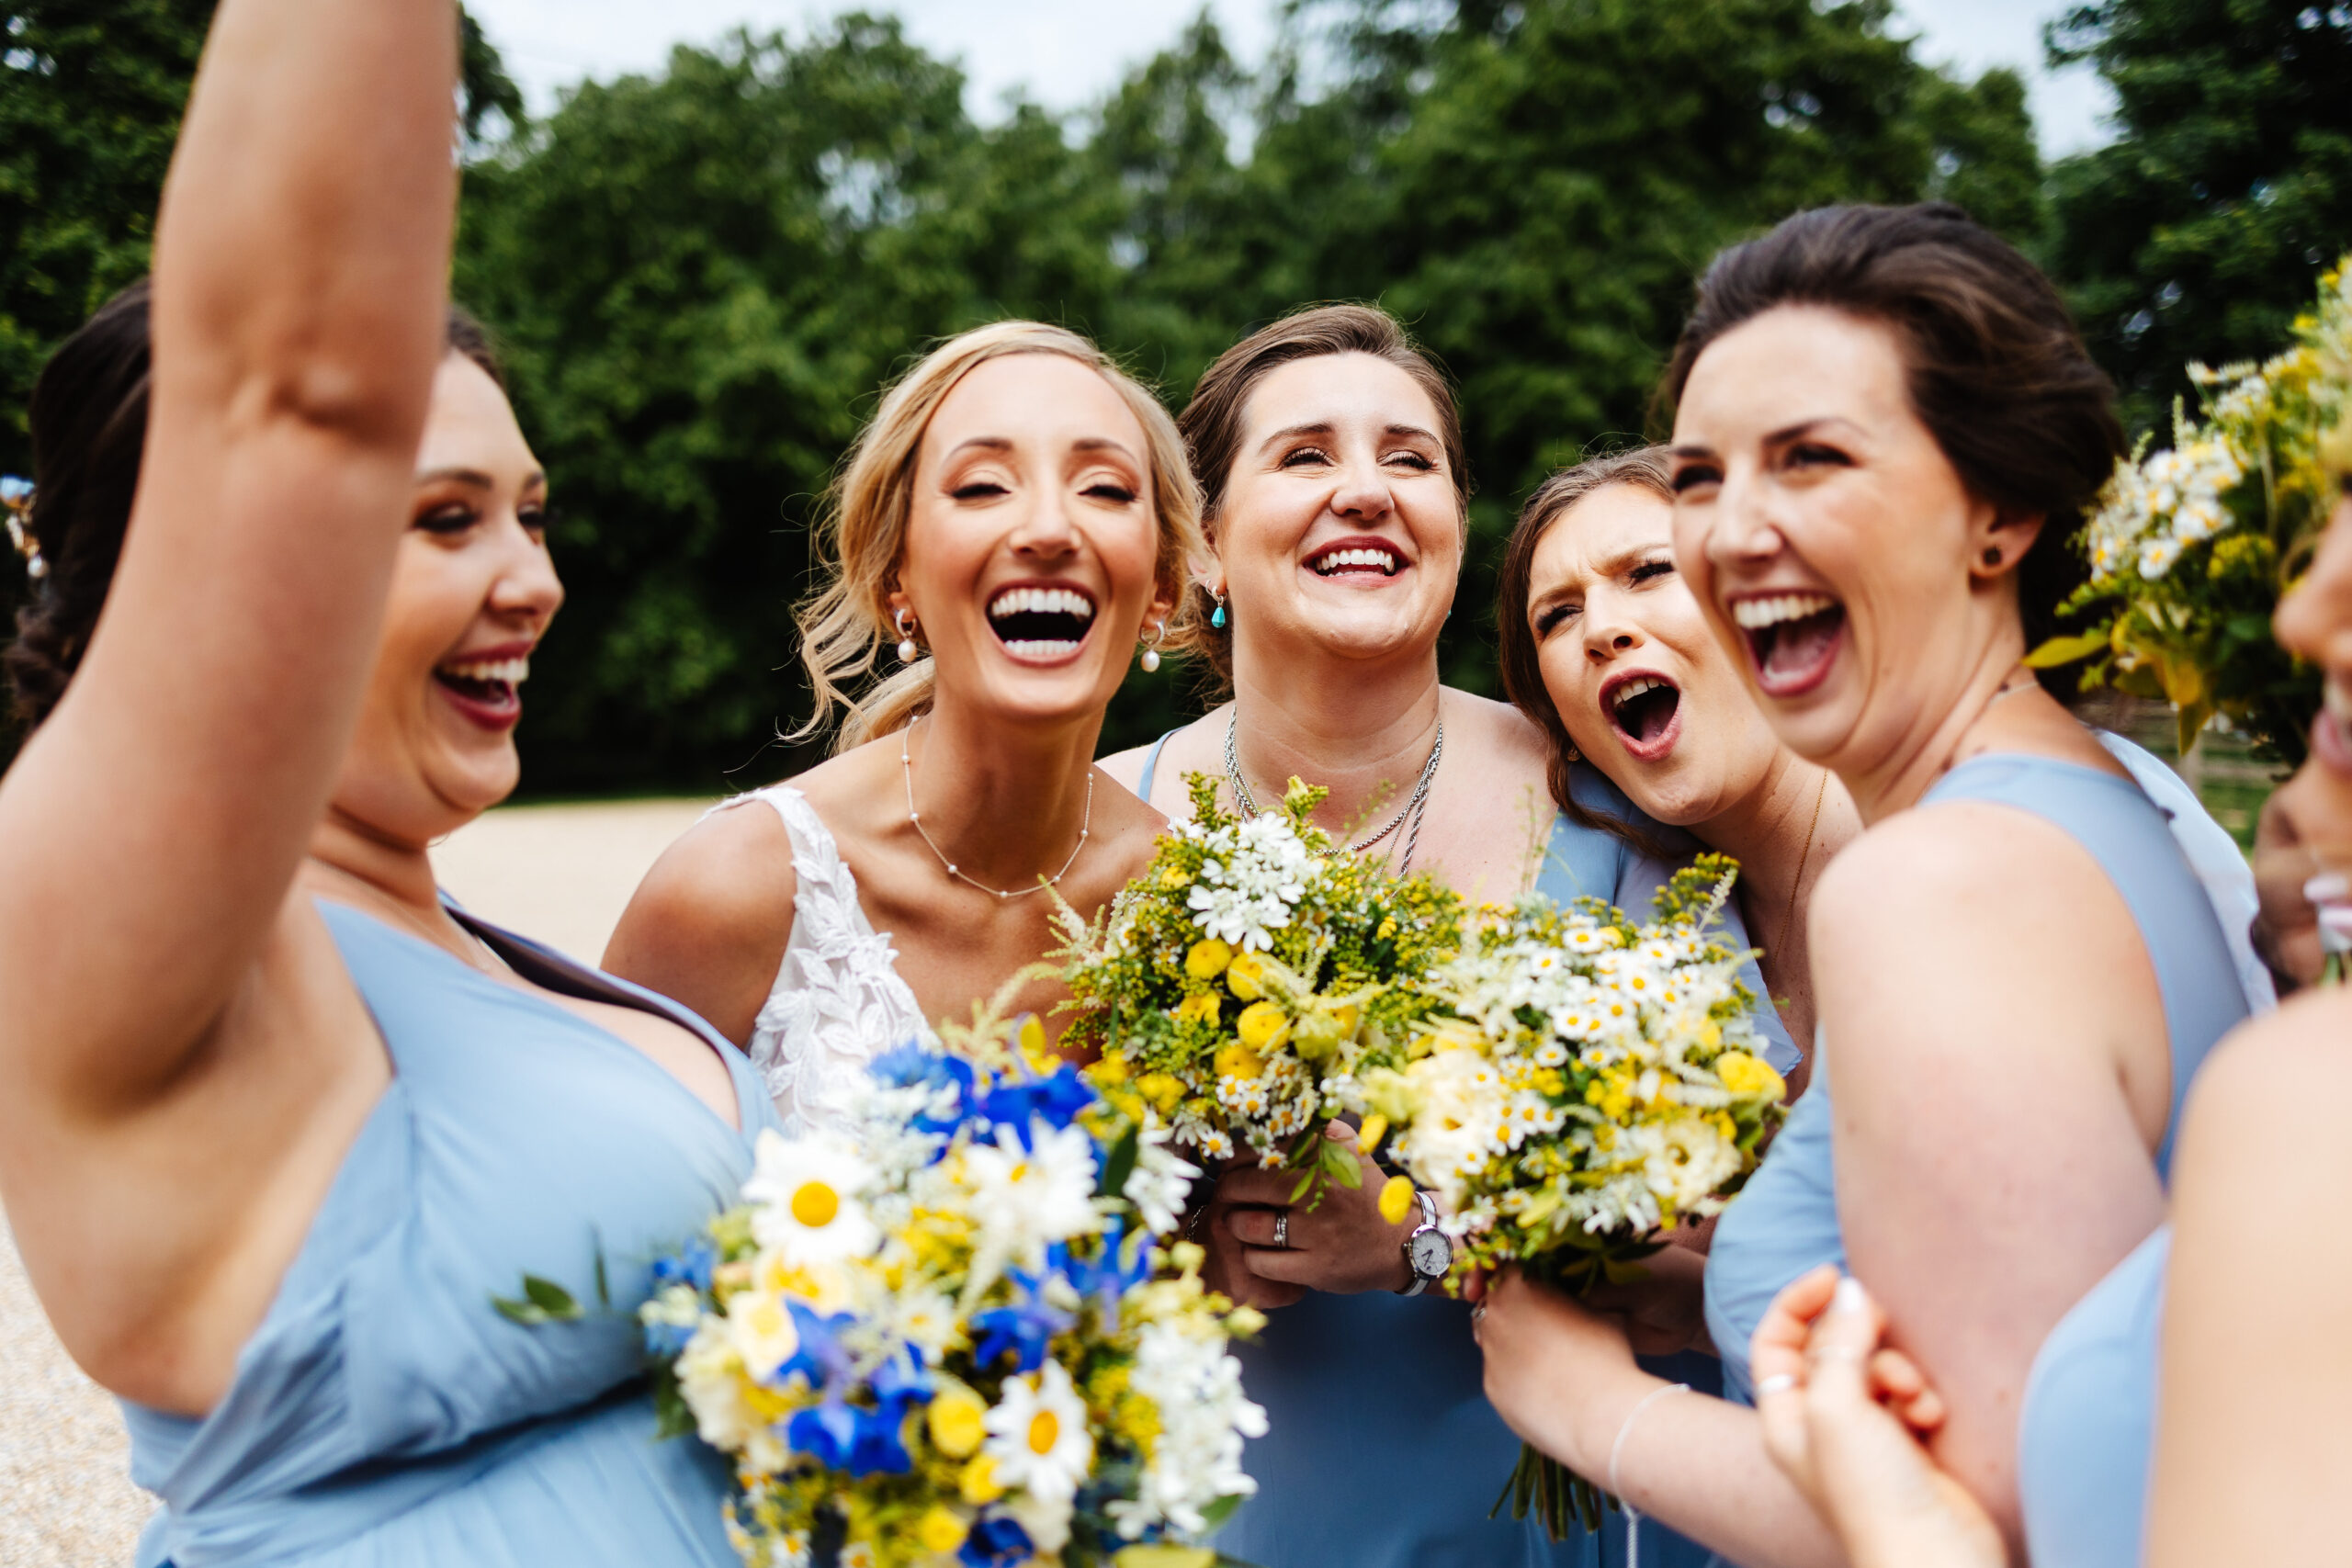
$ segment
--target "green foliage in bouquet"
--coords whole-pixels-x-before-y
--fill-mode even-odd
[[[1416,1031],[1405,1066],[1367,1072],[1364,1098],[1400,1127],[1393,1151],[1418,1183],[1438,1194],[1455,1248],[1455,1276],[1516,1266],[1539,1281],[1572,1292],[1633,1279],[1676,1224],[1717,1213],[1758,1166],[1764,1139],[1782,1118],[1786,1084],[1767,1060],[1754,1020],[1756,998],[1737,976],[1748,953],[1725,945],[1715,924],[1737,872],[1731,860],[1709,854],[1678,874],[1657,897],[1653,921],[1640,925],[1598,898],[1566,910],[1532,897],[1474,930],[1460,954],[1438,965],[1428,985],[1443,1010]],[[1556,1540],[1578,1515],[1592,1528],[1604,1498],[1594,1486],[1529,1449],[1504,1494],[1519,1517],[1535,1506]]]
[[[1360,1087],[1367,1071],[1403,1066],[1411,1032],[1436,1006],[1420,984],[1432,965],[1452,956],[1461,941],[1462,900],[1426,874],[1402,877],[1340,850],[1309,818],[1327,793],[1294,779],[1279,808],[1245,820],[1220,807],[1211,778],[1190,776],[1195,818],[1163,834],[1151,863],[1093,924],[1062,908],[1064,976],[1076,1015],[1063,1043],[1101,1053],[1088,1077],[1111,1104],[1140,1118],[1146,1107],[1172,1128],[1176,1143],[1218,1161],[1246,1151],[1266,1163],[1301,1169],[1300,1198],[1324,1176],[1353,1187],[1361,1178],[1353,1153],[1319,1136],[1328,1118],[1364,1109]]]
[[[2203,417],[2194,421],[2177,406],[2172,446],[2151,454],[2143,447],[2120,464],[2076,542],[2091,561],[2093,578],[2064,608],[2098,616],[2084,633],[2052,638],[2029,654],[2028,664],[2047,669],[2089,659],[2080,683],[2170,702],[2177,710],[2182,752],[2217,713],[2269,760],[2300,764],[2321,689],[2317,672],[2279,648],[2270,632],[2270,615],[2304,570],[2335,494],[2322,453],[2327,435],[2352,409],[2352,277],[2341,264],[2322,276],[2317,307],[2295,319],[2292,347],[2264,363],[2188,367],[2202,395]]]

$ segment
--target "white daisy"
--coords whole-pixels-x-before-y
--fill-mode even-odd
[[[762,1247],[775,1249],[789,1264],[820,1263],[871,1254],[883,1238],[859,1198],[874,1179],[874,1168],[844,1137],[823,1132],[794,1140],[765,1129],[758,1137],[755,1172],[743,1187],[743,1195],[753,1206],[752,1232]]]
[[[1025,1491],[1041,1501],[1068,1503],[1091,1470],[1093,1444],[1085,1407],[1059,1362],[1048,1359],[1035,1374],[1006,1378],[999,1402],[983,1418],[988,1434],[982,1450],[994,1462],[994,1476],[999,1484]]]

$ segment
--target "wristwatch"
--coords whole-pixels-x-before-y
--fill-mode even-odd
[[[1436,1204],[1429,1192],[1417,1190],[1414,1195],[1420,1210],[1422,1223],[1402,1242],[1405,1258],[1412,1276],[1411,1283],[1399,1293],[1408,1296],[1417,1295],[1447,1275],[1453,1262],[1453,1247],[1450,1240],[1439,1227]]]

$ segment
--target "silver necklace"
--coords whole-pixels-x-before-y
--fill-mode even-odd
[[[910,755],[909,742],[913,726],[911,722],[901,733],[901,755],[910,821],[943,865],[948,874],[1001,900],[1030,895],[1050,886],[1057,886],[1081,852],[1090,835],[1093,769],[1088,769],[1086,792],[1080,829],[1070,855],[1057,873],[1033,886],[1018,889],[991,888],[961,871],[939,847],[921,822],[914,802]]]
[[[1442,757],[1444,733],[1442,717],[1438,724],[1434,743],[1413,792],[1402,807],[1380,830],[1347,848],[1347,852],[1361,853],[1382,842],[1410,818],[1403,856],[1396,868],[1400,876],[1409,871],[1426,809],[1427,797]],[[1229,719],[1224,744],[1224,758],[1227,777],[1245,818],[1253,818],[1260,814],[1239,768],[1238,757],[1238,706]]]

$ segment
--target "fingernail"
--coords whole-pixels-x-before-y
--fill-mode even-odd
[[[1833,1298],[1833,1309],[1841,1313],[1858,1313],[1867,1309],[1869,1299],[1866,1290],[1859,1280],[1849,1275],[1840,1279],[1836,1288]]]
[[[2304,886],[2303,892],[2307,900],[2315,905],[2346,901],[2352,898],[2352,877],[2343,873],[2324,872],[2311,877]]]

